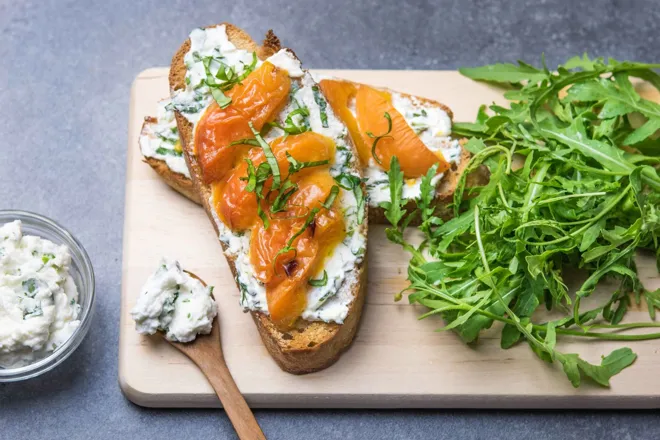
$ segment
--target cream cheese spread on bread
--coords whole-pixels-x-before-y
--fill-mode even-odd
[[[191,177],[184,159],[171,100],[168,98],[158,102],[158,107],[156,121],[145,124],[145,128],[141,134],[139,140],[141,151],[144,156],[164,161],[169,169],[188,178]]]
[[[350,303],[353,299],[352,287],[358,282],[355,268],[364,259],[366,247],[366,221],[363,217],[363,206],[357,199],[362,193],[360,175],[352,170],[360,165],[346,144],[350,141],[346,128],[335,116],[310,74],[302,70],[300,62],[289,50],[283,49],[265,61],[288,72],[292,82],[289,103],[278,115],[277,122],[284,124],[287,116],[299,106],[305,107],[309,110],[308,122],[311,130],[334,140],[336,145],[334,161],[330,164],[330,172],[341,187],[337,200],[343,212],[347,231],[345,239],[334,248],[331,254],[324,260],[323,269],[316,277],[327,276],[327,282],[321,286],[309,286],[307,293],[307,305],[302,315],[302,319],[342,323],[347,316]],[[212,100],[209,89],[203,82],[205,71],[202,59],[214,56],[218,61],[211,61],[209,67],[212,74],[219,69],[220,60],[239,74],[251,63],[257,67],[263,63],[259,60],[255,61],[253,53],[238,49],[228,40],[224,25],[212,28],[194,30],[190,36],[191,47],[184,59],[187,68],[186,89],[174,92],[173,104],[195,127],[201,116]],[[265,286],[256,279],[250,260],[250,232],[235,233],[220,220],[216,213],[212,212],[219,231],[219,238],[226,246],[225,255],[234,260],[240,292],[240,304],[245,310],[256,311],[268,314]],[[263,138],[268,142],[285,134],[278,127],[272,127]],[[294,115],[294,122],[300,124],[302,116]]]

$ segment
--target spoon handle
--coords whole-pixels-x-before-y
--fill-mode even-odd
[[[208,364],[202,370],[214,389],[222,404],[238,435],[241,440],[266,439],[252,412],[238,388],[231,375],[223,359],[216,358],[212,364]]]

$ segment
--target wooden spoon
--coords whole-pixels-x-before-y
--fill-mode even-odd
[[[219,325],[217,316],[213,321],[211,334],[205,335],[198,335],[196,339],[189,343],[167,341],[193,361],[200,369],[213,387],[237,433],[240,439],[266,439],[254,416],[233,379],[226,364],[222,351]],[[199,279],[206,287],[206,283],[194,274],[187,272],[193,277]]]

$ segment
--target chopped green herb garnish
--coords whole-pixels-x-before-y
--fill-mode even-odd
[[[192,55],[196,62],[202,61],[205,71],[206,77],[204,84],[209,87],[212,95],[218,105],[222,108],[226,108],[231,102],[231,98],[227,97],[224,93],[243,81],[256,67],[258,61],[256,52],[253,52],[252,61],[250,65],[244,66],[244,71],[239,75],[234,67],[226,64],[222,56],[216,57],[211,56],[200,58],[198,53],[195,60],[195,54]],[[220,65],[217,72],[214,76],[211,70],[212,63],[216,63]]]
[[[289,167],[288,171],[289,175],[296,173],[302,170],[302,169],[321,166],[329,164],[329,160],[316,161],[304,162],[299,162],[294,158],[287,152],[285,152],[287,159],[289,163]]]
[[[305,107],[300,107],[290,112],[285,119],[284,125],[277,122],[272,122],[268,124],[278,128],[285,132],[285,138],[290,135],[300,134],[310,130],[309,120],[308,122],[309,110]],[[301,125],[297,125],[294,121],[294,117],[299,116],[301,119]]]
[[[46,253],[42,256],[42,260],[43,264],[46,264],[51,260],[55,258],[55,255],[51,253]]]
[[[315,102],[319,106],[320,118],[322,125],[322,127],[327,128],[329,127],[328,122],[327,113],[326,108],[327,110],[327,101],[323,97],[319,88],[317,84],[311,87],[313,92]]]
[[[374,159],[379,165],[383,165],[381,161],[377,156],[376,151],[377,145],[380,140],[384,138],[393,138],[390,134],[392,129],[392,122],[390,114],[385,111],[384,116],[388,123],[388,127],[387,132],[383,134],[378,136],[374,135],[370,130],[366,132],[367,136],[374,139],[372,146],[371,152]]]
[[[37,288],[38,288],[37,284],[38,282],[35,278],[31,278],[22,282],[22,286],[25,293],[27,297],[33,298],[35,297]]]
[[[316,287],[322,287],[326,285],[327,285],[328,280],[327,271],[325,270],[324,269],[323,274],[321,279],[310,279],[308,282],[309,285]]]
[[[294,252],[294,260],[298,251],[292,247],[295,240],[306,231],[308,227],[315,221],[315,217],[320,211],[320,207],[315,207],[309,212],[303,225],[288,241],[285,247],[281,248],[275,256],[273,260],[273,265],[274,267],[279,256],[292,251]],[[339,189],[336,185],[333,185],[330,193],[322,204],[323,208],[330,209],[338,193]]]
[[[272,190],[279,190],[281,182],[281,176],[278,163],[269,145],[262,137],[259,132],[254,127],[250,121],[248,124],[259,145],[262,149],[266,158],[267,163],[270,167],[270,171],[273,179]]]
[[[340,187],[348,191],[352,191],[356,199],[357,219],[358,224],[362,224],[365,217],[364,210],[365,212],[366,197],[362,185],[362,181],[360,177],[350,174],[342,173],[335,177],[335,180]]]
[[[165,135],[161,133],[156,133],[156,135],[160,140],[164,142],[173,145],[180,141],[179,140],[178,136],[171,136]]]
[[[183,153],[178,151],[161,147],[157,147],[156,152],[157,154],[166,156],[169,155],[169,156],[182,157]]]
[[[282,186],[271,204],[270,209],[270,213],[276,213],[285,210],[287,201],[298,189],[298,185],[294,183],[287,179]]]

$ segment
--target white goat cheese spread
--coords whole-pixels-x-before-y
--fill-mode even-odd
[[[178,261],[163,258],[158,268],[147,280],[134,307],[130,313],[135,322],[138,333],[151,335],[158,331],[163,331],[168,340],[176,342],[189,342],[194,340],[198,334],[207,334],[211,332],[213,320],[217,314],[217,306],[211,295],[212,287],[205,287],[202,282],[183,271]]]
[[[145,128],[141,134],[139,140],[141,151],[144,156],[165,161],[166,165],[174,172],[181,174],[188,178],[191,177],[186,165],[182,150],[180,145],[179,136],[173,109],[170,99],[164,99],[158,102],[158,107],[156,121],[146,123]]]
[[[346,238],[335,247],[331,256],[325,259],[324,267],[328,280],[324,286],[310,286],[307,292],[307,305],[302,315],[302,319],[343,323],[353,298],[352,288],[357,282],[355,267],[362,262],[366,248],[366,219],[358,225],[358,218],[356,194],[347,183],[361,178],[352,168],[357,166],[357,160],[346,146],[348,135],[346,128],[336,117],[309,73],[302,70],[300,62],[285,48],[265,60],[286,71],[292,79],[292,89],[290,102],[278,115],[278,121],[283,124],[289,113],[299,105],[309,110],[308,124],[311,130],[334,140],[336,144],[335,160],[331,163],[330,172],[335,179],[344,182],[336,201],[343,211],[347,231]],[[252,53],[235,47],[227,38],[225,27],[222,25],[211,29],[196,29],[190,34],[191,48],[184,58],[187,67],[186,88],[176,92],[173,97],[174,107],[182,113],[191,123],[196,124],[205,110],[212,102],[209,88],[204,84],[205,72],[202,59],[214,56],[209,65],[210,74],[216,75],[221,62],[234,69],[240,75],[254,60]],[[220,240],[227,246],[225,254],[236,261],[237,281],[241,292],[240,303],[244,310],[258,311],[268,314],[268,309],[265,286],[256,278],[250,260],[250,232],[236,233],[230,230],[213,211],[214,220],[218,227]],[[280,129],[273,127],[264,137],[269,142],[284,134]],[[297,124],[302,123],[302,116],[296,115],[293,120]],[[263,63],[257,60],[255,69]],[[358,183],[357,191],[362,191]]]
[[[18,220],[0,226],[0,368],[11,368],[25,366],[47,356],[68,340],[81,323],[78,319],[81,307],[77,304],[78,292],[75,283],[69,272],[71,260],[68,248],[64,245],[58,245],[44,238],[22,234],[22,222]]]

